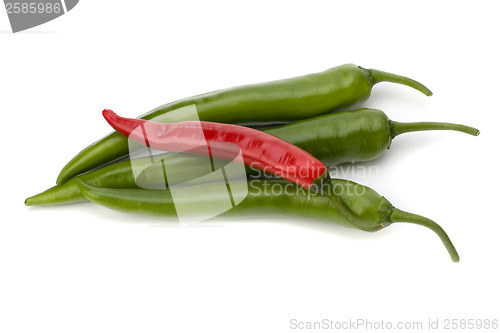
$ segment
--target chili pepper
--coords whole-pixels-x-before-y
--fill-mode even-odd
[[[359,162],[371,160],[379,156],[391,146],[392,140],[399,135],[410,132],[434,130],[453,130],[475,136],[479,135],[479,129],[463,125],[438,122],[419,122],[403,123],[389,120],[386,114],[380,110],[363,108],[355,111],[345,111],[319,116],[312,118],[298,121],[276,128],[265,130],[265,132],[281,138],[307,151],[327,165],[331,166],[347,162]]]
[[[194,122],[190,121],[168,124],[138,119],[120,117],[111,110],[105,109],[102,114],[106,120],[116,131],[141,144],[153,148],[168,151],[188,151],[195,154],[206,154],[216,158],[233,159],[233,152],[228,153],[225,145],[218,145],[217,143],[230,143],[235,144],[240,148],[244,165],[250,165],[254,168],[273,174],[297,184],[307,189],[320,192],[329,197],[343,215],[347,219],[353,224],[357,223],[352,215],[342,204],[330,187],[330,175],[325,165],[309,153],[275,136],[250,128],[242,126],[209,122]]]
[[[118,132],[141,144],[155,149],[178,152],[189,151],[196,154],[209,154],[214,158],[229,159],[234,158],[232,152],[227,152],[226,147],[213,143],[232,143],[237,145],[241,150],[244,164],[279,176],[302,186],[308,188],[318,179],[328,173],[325,165],[309,153],[275,136],[247,127],[235,125],[209,122],[196,122],[190,121],[168,124],[138,119],[120,117],[111,110],[105,109],[102,113],[107,122]]]
[[[403,211],[391,205],[389,201],[370,188],[351,181],[336,179],[329,179],[329,187],[335,190],[343,206],[350,211],[357,224],[350,223],[325,196],[309,192],[291,183],[280,180],[250,180],[247,197],[238,205],[221,215],[221,217],[250,216],[279,216],[286,215],[311,219],[325,220],[348,226],[353,226],[365,231],[377,231],[397,222],[405,222],[417,224],[427,227],[438,235],[448,251],[451,258],[454,262],[459,262],[459,255],[445,231],[435,222],[424,217]],[[81,192],[90,200],[98,204],[121,212],[172,218],[177,216],[170,190],[120,189],[93,187],[82,182],[78,181]],[[197,207],[204,206],[210,207],[227,198],[217,196],[218,191],[214,190],[214,195],[204,195],[192,198],[192,205]]]
[[[363,101],[369,97],[373,86],[380,82],[392,82],[406,85],[420,91],[429,97],[433,93],[419,82],[405,77],[373,69],[367,69],[351,64],[347,64],[329,69],[323,72],[277,81],[236,87],[199,95],[163,105],[142,116],[142,119],[173,123],[181,121],[194,120],[191,114],[183,112],[180,108],[191,105],[195,105],[200,120],[205,121],[240,124],[260,122],[280,122],[304,119],[338,110]],[[125,156],[128,152],[127,139],[115,132],[87,147],[78,154],[63,168],[58,177],[57,184],[61,184],[73,177]]]
[[[327,165],[331,166],[346,162],[357,162],[369,160],[380,156],[391,144],[393,138],[403,133],[428,130],[451,130],[463,132],[472,135],[478,135],[479,131],[474,128],[457,124],[428,122],[408,123],[401,123],[389,120],[383,111],[372,109],[361,109],[354,111],[344,111],[299,121],[275,128],[264,130],[268,134],[274,135],[307,151]],[[76,180],[80,179],[92,186],[118,188],[137,188],[130,161],[122,161],[82,175],[47,190],[26,200],[26,205],[36,205],[55,204],[84,201],[85,199],[78,189]],[[169,157],[169,162],[172,168],[185,170],[186,179],[178,181],[187,181],[193,179],[193,175],[202,175],[206,171],[196,163],[198,157],[188,154],[178,154]],[[157,179],[157,174],[163,174],[162,164],[158,162],[150,166],[144,173],[144,178]],[[139,166],[152,164],[149,157],[142,159],[135,159],[134,162]],[[255,178],[263,174],[251,168],[247,168],[248,177]]]

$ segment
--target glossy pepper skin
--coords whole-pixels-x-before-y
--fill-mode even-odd
[[[366,100],[370,95],[372,87],[377,83],[385,81],[407,85],[420,91],[428,96],[432,95],[431,91],[420,83],[405,77],[372,69],[367,69],[351,64],[346,64],[317,73],[282,80],[236,87],[199,95],[163,105],[142,116],[141,119],[165,122],[174,122],[194,120],[188,114],[176,109],[195,104],[198,112],[199,120],[226,123],[243,124],[248,123],[293,121],[312,117],[341,109]],[[57,184],[62,184],[72,177],[127,155],[127,140],[115,132],[87,147],[78,154],[63,168],[58,177]]]
[[[370,188],[351,181],[336,179],[330,179],[329,187],[333,188],[342,203],[356,221],[355,226],[351,223],[339,212],[334,204],[324,195],[309,192],[303,188],[292,183],[281,180],[249,180],[248,196],[238,205],[221,215],[221,217],[248,217],[290,216],[329,221],[347,226],[354,226],[365,231],[378,231],[396,222],[404,222],[422,225],[431,229],[438,235],[448,251],[451,258],[455,262],[459,261],[458,253],[444,230],[436,223],[424,217],[397,209],[391,205],[389,201]],[[108,208],[122,212],[161,217],[176,218],[175,206],[171,195],[168,189],[159,190],[101,188],[93,187],[79,181],[78,185],[82,193],[91,201]],[[205,192],[191,198],[193,206],[199,209],[205,205],[209,207],[223,200],[228,200],[225,193],[222,198],[216,195],[221,191],[212,191],[213,195],[207,196]]]
[[[361,109],[353,111],[345,111],[320,116],[295,122],[275,128],[264,130],[268,133],[281,138],[307,151],[327,165],[331,166],[346,162],[359,162],[373,159],[381,155],[390,145],[394,137],[407,132],[429,130],[451,130],[463,132],[472,135],[478,135],[479,131],[474,128],[458,124],[427,122],[409,123],[401,123],[389,120],[384,112],[374,109]],[[126,188],[137,188],[130,161],[121,161],[74,178],[63,184],[51,188],[26,200],[26,205],[35,205],[58,204],[82,201],[86,200],[77,186],[77,180],[81,179],[88,184],[97,187]],[[206,171],[198,166],[196,156],[185,154],[176,154],[175,160],[170,156],[169,163],[176,164],[185,171],[186,178],[178,181],[188,181],[203,175]],[[158,174],[163,172],[161,163],[154,163],[142,175],[141,184],[153,184]],[[251,178],[257,178],[263,176],[262,172],[251,168],[247,168],[247,175]],[[149,158],[135,159],[135,163],[146,166],[152,163]]]

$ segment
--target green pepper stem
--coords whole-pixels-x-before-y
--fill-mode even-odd
[[[475,128],[463,125],[450,123],[434,122],[422,122],[402,123],[394,121],[390,121],[391,137],[393,138],[399,135],[410,132],[422,131],[435,130],[450,130],[462,132],[470,135],[477,136],[481,133],[479,130]]]
[[[380,82],[391,82],[400,84],[408,86],[417,90],[421,92],[427,96],[432,96],[432,92],[425,86],[421,83],[407,77],[394,74],[374,69],[363,69],[368,72],[372,79],[372,86]]]
[[[416,224],[424,226],[430,229],[436,233],[439,237],[448,251],[451,258],[454,262],[459,262],[459,256],[453,244],[448,236],[444,230],[435,222],[429,219],[422,216],[410,213],[400,210],[394,207],[391,216],[391,221],[396,223],[399,222],[403,222]]]

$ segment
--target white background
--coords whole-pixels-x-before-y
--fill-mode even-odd
[[[291,332],[290,319],[302,321],[365,319],[375,321],[424,321],[424,329],[430,319],[500,319],[498,261],[500,250],[498,143],[500,75],[498,40],[500,26],[496,2],[429,1],[407,2],[257,1],[242,3],[231,1],[185,1],[175,4],[164,1],[81,1],[72,11],[58,19],[25,32],[12,35],[6,14],[0,13],[1,190],[0,255],[0,332]],[[479,138],[452,132],[429,132],[409,134],[396,138],[390,150],[378,159],[364,165],[376,165],[378,172],[363,176],[350,173],[344,176],[372,187],[398,207],[434,219],[446,229],[461,255],[461,263],[452,263],[438,238],[430,231],[415,225],[398,224],[373,234],[322,222],[273,220],[234,222],[180,228],[173,222],[122,214],[88,203],[49,208],[24,207],[24,199],[53,185],[61,168],[78,151],[110,131],[99,111],[108,107],[125,116],[137,116],[161,104],[185,97],[235,85],[279,79],[319,71],[348,62],[410,76],[425,83],[435,93],[431,98],[405,87],[387,83],[376,85],[366,106],[383,109],[394,121],[445,121],[472,125],[482,130]]]

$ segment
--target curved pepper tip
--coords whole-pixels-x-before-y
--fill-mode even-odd
[[[111,117],[115,117],[117,116],[115,112],[113,110],[109,109],[103,109],[102,114],[105,119],[110,119]]]

